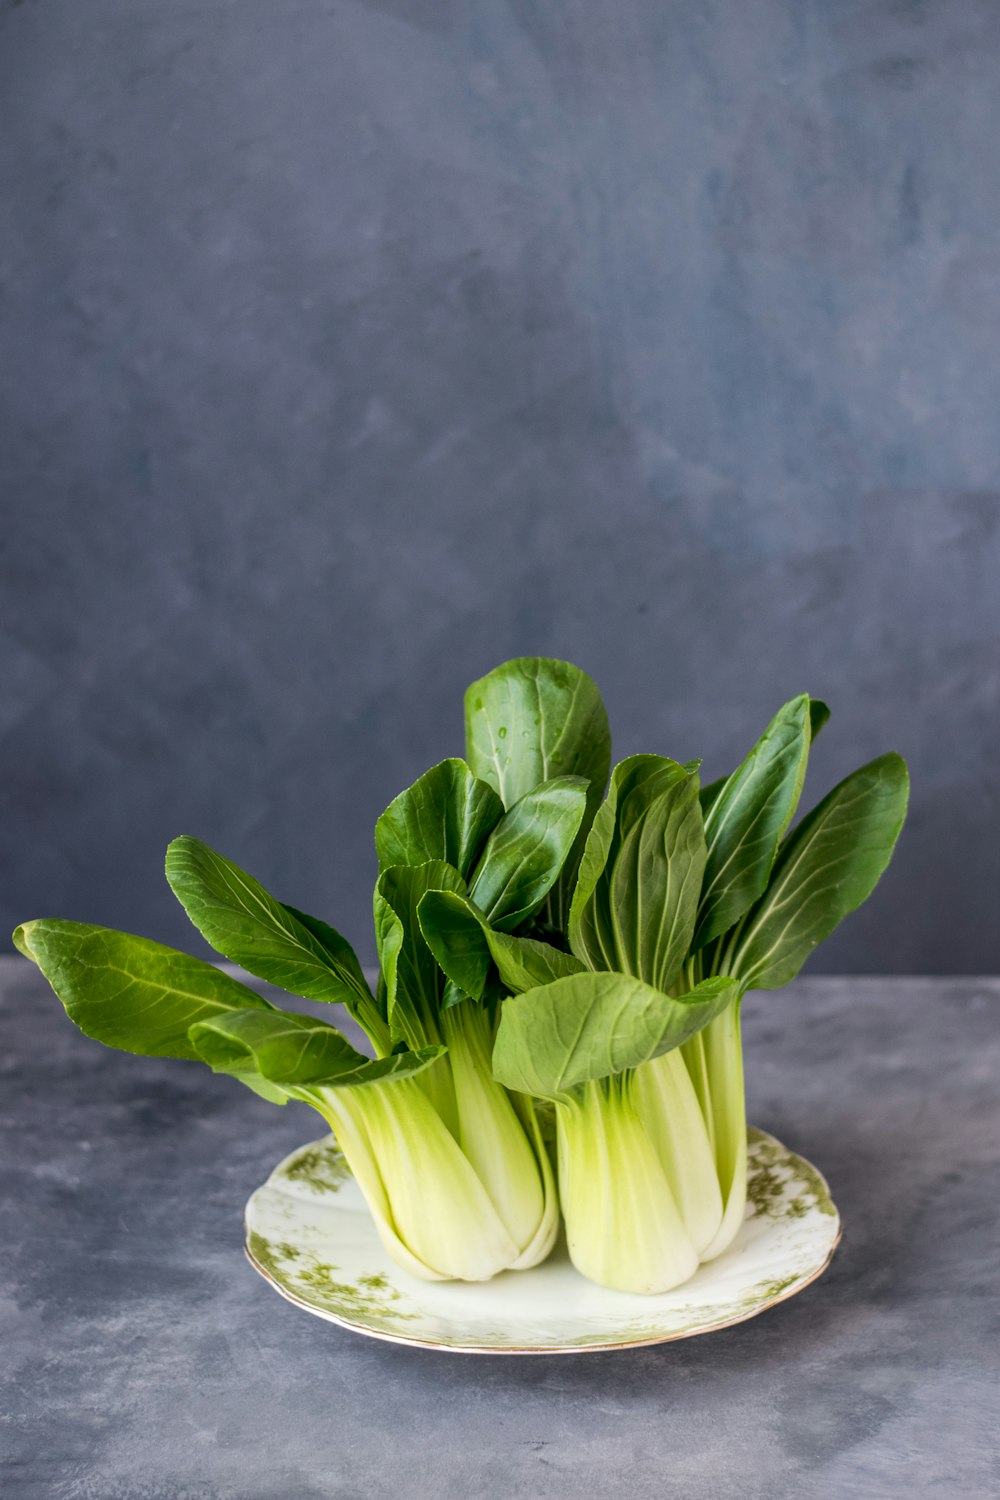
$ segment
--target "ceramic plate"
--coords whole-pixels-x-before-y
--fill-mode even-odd
[[[254,1267],[289,1301],[325,1319],[376,1338],[460,1352],[520,1354],[593,1351],[653,1344],[698,1334],[742,1321],[795,1294],[817,1278],[829,1263],[842,1231],[839,1215],[820,1172],[768,1134],[749,1131],[747,1218],[726,1254],[700,1268],[691,1280],[671,1292],[647,1297],[606,1290],[578,1275],[561,1246],[540,1266],[529,1271],[506,1272],[485,1283],[423,1282],[401,1271],[383,1250],[361,1194],[331,1136],[302,1147],[286,1158],[251,1197],[246,1208],[247,1255]]]

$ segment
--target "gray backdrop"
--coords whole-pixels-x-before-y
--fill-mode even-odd
[[[619,754],[647,747],[728,769],[780,701],[803,688],[830,699],[835,716],[816,753],[812,792],[891,746],[909,755],[916,790],[897,864],[870,905],[822,952],[817,968],[888,971],[997,969],[1000,446],[1000,17],[994,0],[616,0],[615,5],[491,0],[4,0],[0,14],[0,482],[3,496],[2,921],[61,914],[183,942],[187,926],[160,876],[168,837],[195,832],[259,874],[280,896],[333,919],[370,960],[371,823],[390,797],[433,760],[461,749],[460,693],[468,679],[514,653],[563,654],[591,670],[607,693]]]

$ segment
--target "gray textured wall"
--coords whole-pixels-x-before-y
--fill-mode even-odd
[[[916,784],[910,828],[878,897],[823,952],[818,968],[955,971],[997,969],[1000,430],[1000,19],[995,0],[619,0],[611,6],[488,0],[4,0],[0,15],[0,481],[3,495],[2,920],[65,914],[182,941],[186,925],[160,878],[162,845],[178,831],[196,832],[260,874],[280,895],[335,920],[370,958],[371,822],[402,784],[460,743],[460,692],[466,681],[512,653],[564,654],[590,669],[607,691],[620,753],[649,747],[727,768],[782,699],[803,688],[828,697],[836,716],[817,748],[814,790],[886,747],[909,754]]]

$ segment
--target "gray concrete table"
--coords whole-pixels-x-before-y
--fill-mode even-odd
[[[692,1340],[629,1352],[530,1358],[477,1358],[396,1347],[344,1332],[282,1302],[241,1258],[242,1203],[273,1163],[317,1127],[305,1108],[276,1109],[196,1066],[128,1058],[81,1038],[30,966],[8,959],[2,964],[3,1284],[0,1295],[4,1389],[0,1491],[6,1500],[424,1500],[626,1496],[628,1500],[757,1500],[996,1495],[998,1124],[1000,980],[811,980],[747,1001],[747,1057],[751,1119],[804,1152],[827,1173],[845,1220],[845,1239],[827,1276],[753,1322]]]

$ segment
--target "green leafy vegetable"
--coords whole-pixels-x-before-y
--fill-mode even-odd
[[[559,979],[505,1002],[494,1052],[494,1074],[507,1084],[555,1102],[560,1170],[560,1195],[571,1256],[582,1273],[616,1289],[638,1292],[665,1291],[691,1275],[700,1257],[718,1238],[725,1211],[711,1144],[698,1098],[678,1048],[737,1001],[739,985],[724,976],[708,979],[683,996],[669,996],[635,978],[610,972],[590,972]]]
[[[699,802],[697,774],[692,771],[649,804],[638,817],[615,855],[608,888],[609,913],[616,942],[616,962],[626,971],[665,991],[674,981],[688,952],[693,930],[706,854],[704,831]]]
[[[740,767],[720,784],[704,816],[707,857],[696,930],[691,944],[693,951],[703,947],[732,926],[760,894],[767,882],[780,839],[791,818],[800,795],[810,743],[810,698],[803,693],[780,709]]]
[[[544,782],[518,800],[494,828],[470,881],[469,894],[491,923],[500,931],[513,931],[535,914],[556,882],[576,837],[586,810],[586,783],[580,778],[567,776]]]
[[[334,1027],[318,1019],[286,1011],[247,1009],[226,1014],[211,1020],[196,1022],[189,1030],[190,1041],[200,1059],[219,1071],[231,1073],[246,1066],[272,1083],[293,1087],[308,1085],[358,1086],[414,1074],[426,1068],[447,1051],[442,1045],[371,1060],[356,1050]]]
[[[194,839],[171,844],[167,862],[171,884],[197,927],[229,957],[260,976],[315,999],[344,1001],[365,1028],[378,1056],[369,1059],[328,1022],[275,1007],[214,967],[138,937],[62,922],[27,923],[16,935],[20,949],[40,965],[74,1020],[93,1037],[131,1050],[200,1060],[276,1104],[296,1100],[316,1108],[334,1130],[388,1251],[409,1273],[429,1279],[478,1279],[535,1264],[550,1251],[559,1224],[555,1181],[530,1100],[515,1102],[491,1075],[492,1021],[483,1006],[453,996],[420,931],[416,908],[426,891],[465,893],[465,880],[444,860],[384,868],[375,895],[376,935],[384,972],[385,1011],[371,994],[352,950],[329,925],[279,903],[250,875]],[[496,890],[530,891],[542,878],[525,832],[520,851],[530,879],[508,869]],[[567,848],[577,826],[560,805],[550,820]],[[482,838],[470,834],[465,859],[490,874]],[[579,816],[584,794],[572,785],[549,794]],[[503,809],[488,787],[478,801],[504,819]],[[451,782],[456,799],[468,791],[468,778],[456,773]],[[552,842],[552,828],[546,826],[537,842]],[[447,815],[448,827],[460,827],[459,817]]]
[[[897,754],[887,754],[848,776],[806,817],[784,844],[765,892],[748,916],[738,940],[731,969],[747,988],[774,989],[793,979],[810,953],[846,916],[868,898],[887,866],[904,820],[908,796],[908,779],[905,764]]]
[[[612,888],[616,867],[628,844],[622,865],[625,874],[641,853],[656,860],[657,876],[661,883],[669,879],[665,857],[668,822],[671,836],[690,836],[692,823],[689,802],[698,785],[696,775],[674,761],[658,756],[632,756],[615,767],[606,800],[599,808],[585,846],[569,911],[568,936],[572,952],[590,967],[627,970],[638,944],[643,944],[647,958],[651,947],[659,947],[664,957],[663,942],[673,952],[679,945],[671,938],[679,912],[646,903],[646,914],[656,922],[656,936],[643,918],[640,904],[643,898],[634,883],[626,889],[628,910],[619,910]],[[682,885],[688,888],[687,906],[691,899],[690,880],[674,886],[675,899],[682,895]],[[700,864],[704,862],[704,842],[701,838]],[[698,859],[696,832],[692,855]],[[663,838],[662,850],[655,850],[658,838]],[[652,980],[647,973],[635,976]]]
[[[741,1003],[737,1000],[680,1049],[706,1122],[714,1160],[716,1177],[722,1196],[723,1216],[714,1235],[707,1241],[701,1251],[702,1261],[714,1259],[729,1247],[743,1220],[746,1196],[747,1139],[740,1025]]]
[[[586,835],[605,788],[610,767],[611,743],[606,711],[598,688],[584,672],[569,663],[543,658],[519,658],[503,664],[468,687],[465,697],[466,758],[474,774],[494,787],[508,808],[544,782],[554,777],[577,776],[589,782],[586,810],[573,848],[548,901],[548,916],[555,929],[563,928],[569,895]]]
[[[572,955],[591,972],[567,976],[557,970],[565,956],[553,947],[549,964],[532,954],[537,986],[529,989],[513,955],[502,969],[497,936],[460,897],[428,897],[420,915],[443,966],[457,962],[469,981],[480,982],[487,970],[483,944],[516,997],[504,1005],[494,1057],[495,1074],[504,1081],[556,1101],[562,1203],[572,1256],[582,1270],[626,1289],[665,1289],[695,1259],[708,1260],[726,1250],[742,1221],[745,1200],[746,1140],[739,1020],[743,992],[792,977],[811,947],[869,892],[889,857],[906,806],[895,758],[890,758],[894,793],[871,791],[872,812],[849,827],[824,804],[781,846],[801,795],[810,743],[829,717],[826,706],[804,694],[782,707],[737,771],[698,793],[697,762],[682,765],[659,756],[634,756],[617,766],[586,841],[569,911],[568,940]],[[612,1175],[593,1156],[595,1139],[610,1144],[616,1119],[636,1152],[641,1133],[644,1192],[670,1199],[677,1254],[672,1261],[648,1225],[629,1218],[621,1161]],[[717,1006],[693,1007],[690,1029],[667,1024],[705,986],[720,987]]]
[[[367,1033],[371,1057],[324,1019],[280,1008],[213,966],[140,937],[66,921],[38,920],[19,927],[14,942],[38,965],[80,1030],[108,1045],[144,1054],[201,1061],[273,1103],[301,1102],[317,1110],[335,1133],[389,1254],[409,1273],[428,1279],[480,1279],[538,1264],[555,1241],[561,1204],[571,1258],[583,1275],[630,1293],[654,1293],[677,1285],[731,1245],[745,1217],[747,1159],[741,1021],[744,996],[789,982],[815,947],[871,893],[888,863],[905,816],[908,784],[902,759],[888,754],[850,775],[793,828],[813,740],[830,716],[825,704],[802,693],[782,706],[733,773],[700,788],[700,761],[645,754],[628,757],[611,772],[608,721],[598,690],[585,674],[565,662],[522,657],[472,684],[466,696],[466,755],[436,764],[389,804],[375,828],[379,873],[372,904],[380,973],[374,995],[351,946],[331,925],[280,902],[243,869],[194,838],[177,838],[167,850],[167,880],[194,924],[218,952],[257,977],[307,999],[342,1003]],[[558,1181],[542,1133],[539,1109],[554,1123]]]
[[[106,1045],[137,1054],[193,1060],[198,1056],[189,1039],[190,1026],[200,1021],[241,1010],[266,1011],[270,1008],[263,998],[209,964],[141,937],[70,921],[47,919],[24,923],[14,933],[15,946],[39,967],[79,1030]]]
[[[488,782],[477,779],[464,761],[452,757],[429,770],[390,804],[377,821],[375,833],[376,850],[381,868],[397,865],[419,865],[436,860],[452,865],[464,878],[468,878],[487,838],[504,814],[504,803]]]
[[[167,848],[166,873],[168,882],[195,927],[217,951],[252,974],[291,992],[314,1000],[343,1003],[359,1023],[378,1034],[382,1020],[353,949],[333,928],[276,901],[254,877],[197,839],[185,836],[174,840]]]
[[[712,977],[680,997],[671,997],[625,974],[585,972],[561,978],[505,1002],[494,1053],[494,1073],[507,1087],[559,1101],[582,1084],[632,1069],[683,1043],[727,1007],[739,992],[736,980]]]
[[[579,1101],[571,1101],[557,1111],[560,1195],[571,1259],[581,1274],[602,1285],[628,1293],[650,1295],[686,1282],[698,1268],[699,1256],[679,1210],[664,1167],[633,1100],[634,1075],[620,1075],[587,1085]]]
[[[810,697],[810,724],[811,740],[814,741],[830,717],[830,710],[827,704],[818,698]]]
[[[445,979],[419,928],[417,909],[422,896],[429,890],[452,890],[464,893],[465,883],[457,871],[442,861],[431,861],[417,866],[395,866],[381,872],[375,893],[374,908],[377,947],[387,992],[388,1017],[394,1040],[403,1040],[412,1048],[426,1045],[435,1041]]]
[[[517,994],[554,979],[583,971],[585,966],[577,959],[544,942],[511,935],[494,929],[472,901],[453,891],[429,891],[419,902],[418,917],[425,938],[441,968],[462,992],[477,999],[482,997],[492,958],[497,967],[500,981],[511,992]]]

